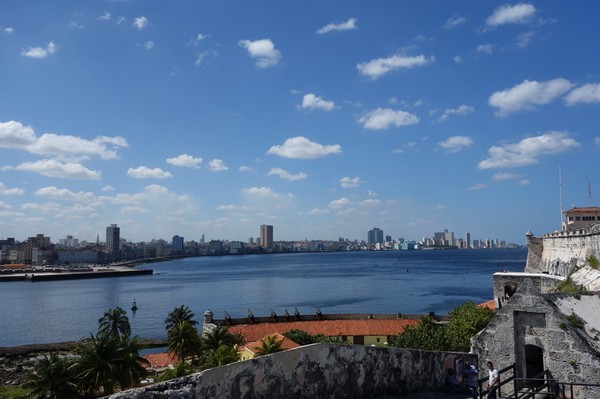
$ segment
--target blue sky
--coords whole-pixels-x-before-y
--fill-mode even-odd
[[[588,186],[600,196],[598,157],[600,150],[600,58],[598,48],[600,2],[584,1],[575,6],[564,1],[506,2],[485,1],[273,1],[179,0],[175,2],[130,0],[114,1],[35,1],[5,0],[0,5],[0,236],[21,239],[42,232],[56,241],[69,233],[82,240],[104,239],[106,225],[118,223],[122,236],[134,242],[183,235],[186,240],[211,239],[246,240],[259,234],[259,224],[274,224],[275,240],[363,238],[374,225],[395,238],[419,239],[446,228],[461,236],[468,231],[474,239],[498,238],[522,243],[527,229],[539,234],[560,228],[559,164],[562,170],[564,208],[590,205]]]

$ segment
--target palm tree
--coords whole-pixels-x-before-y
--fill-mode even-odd
[[[244,343],[244,341],[240,334],[233,334],[228,331],[227,327],[221,326],[217,326],[210,331],[203,335],[201,339],[202,343],[202,349],[206,351],[211,350],[215,351],[223,345],[234,347],[232,346],[242,344]]]
[[[111,338],[117,338],[121,336],[125,336],[128,337],[131,333],[130,323],[125,311],[120,306],[105,312],[103,317],[98,320],[98,335],[107,336]]]
[[[182,377],[191,373],[192,371],[191,365],[184,361],[179,361],[173,365],[173,367],[163,373],[160,378],[161,381],[164,381],[176,378]]]
[[[214,350],[209,350],[204,353],[202,359],[202,368],[205,369],[216,367],[228,364],[233,363],[239,360],[239,354],[236,348],[232,346],[225,345],[221,345],[218,349]]]
[[[283,339],[279,339],[274,335],[270,335],[261,340],[261,346],[256,348],[256,356],[262,356],[282,351],[283,349],[282,347]]]
[[[167,341],[169,350],[177,355],[180,360],[183,360],[187,357],[197,355],[200,351],[200,338],[197,329],[188,322],[186,321],[181,321],[168,331]]]
[[[32,373],[29,377],[26,386],[32,389],[31,394],[36,399],[63,399],[78,398],[78,393],[75,377],[71,371],[71,365],[69,361],[62,359],[55,353],[51,353],[38,361]]]
[[[128,389],[138,384],[147,374],[146,367],[150,367],[150,363],[145,359],[139,356],[139,351],[141,348],[137,336],[132,338],[126,337],[121,337],[118,342],[120,354],[119,363],[120,372],[118,381],[122,389]]]
[[[182,305],[175,308],[170,312],[165,320],[165,327],[167,331],[182,321],[187,321],[191,326],[195,326],[199,323],[194,319],[195,315],[188,306]]]

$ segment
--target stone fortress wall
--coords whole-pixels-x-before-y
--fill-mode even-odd
[[[376,397],[422,391],[443,390],[447,367],[454,368],[457,361],[461,364],[477,364],[477,356],[470,354],[424,351],[394,348],[383,348],[358,345],[336,345],[319,343],[207,370],[177,379],[114,394],[109,398],[130,399],[151,398],[155,399],[180,398],[192,399],[209,398],[295,398],[299,399],[328,398],[353,398]]]

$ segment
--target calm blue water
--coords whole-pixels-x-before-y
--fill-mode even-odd
[[[98,320],[107,309],[120,306],[128,311],[133,333],[145,338],[165,338],[164,319],[174,307],[184,304],[192,309],[201,323],[203,312],[210,307],[216,318],[223,318],[225,310],[233,317],[245,317],[249,307],[257,317],[269,315],[272,309],[281,316],[287,308],[291,314],[296,306],[303,314],[313,314],[318,306],[323,313],[425,313],[432,311],[442,314],[468,300],[479,303],[492,299],[492,274],[499,270],[524,271],[527,250],[482,250],[472,251],[450,250],[446,251],[356,252],[259,255],[191,258],[147,265],[155,270],[155,275],[85,280],[38,282],[6,282],[0,284],[0,346],[12,346],[25,344],[77,340],[96,332]],[[139,310],[133,315],[129,310],[135,298]]]

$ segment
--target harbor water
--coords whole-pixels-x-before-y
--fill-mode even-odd
[[[255,316],[267,316],[273,311],[282,316],[287,308],[291,315],[296,307],[301,314],[314,314],[317,308],[326,314],[345,313],[445,313],[467,301],[479,303],[492,299],[492,274],[500,270],[523,271],[526,259],[526,249],[504,249],[500,250],[468,250],[308,253],[184,258],[177,260],[140,266],[154,269],[153,275],[62,281],[28,282],[6,282],[0,284],[0,346],[6,346],[78,340],[96,332],[98,320],[107,309],[119,306],[125,309],[130,319],[133,334],[146,338],[165,339],[164,319],[175,306],[186,305],[191,308],[200,323],[205,310],[211,309],[217,319],[223,318],[226,311],[231,317],[246,317],[250,308]],[[130,310],[134,299],[138,308],[136,312]]]

